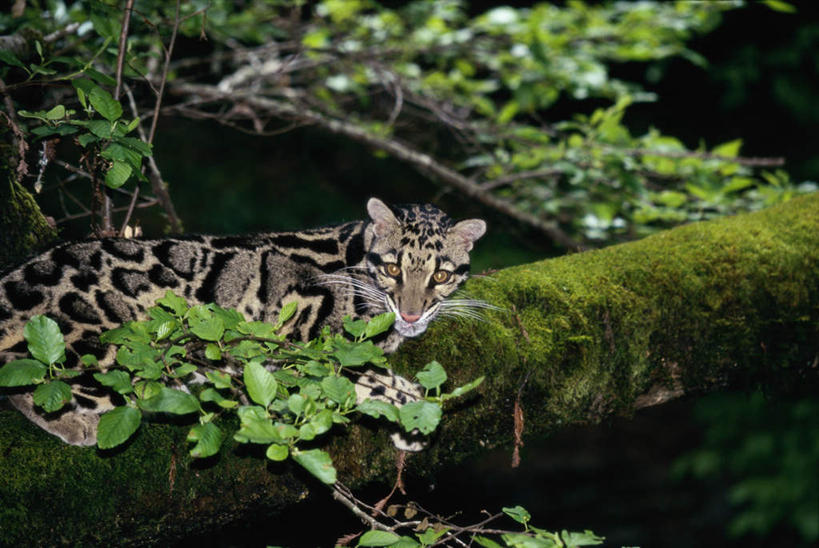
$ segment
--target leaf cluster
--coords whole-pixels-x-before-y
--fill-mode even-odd
[[[147,412],[196,417],[197,423],[189,430],[190,454],[197,459],[217,455],[227,435],[215,420],[224,413],[236,413],[241,427],[232,435],[236,442],[266,445],[266,456],[275,462],[291,458],[327,485],[336,482],[336,471],[328,454],[311,443],[338,424],[347,424],[356,413],[388,420],[406,432],[432,433],[442,417],[441,402],[472,390],[482,382],[482,377],[447,394],[440,391],[447,377],[440,363],[430,362],[418,376],[423,388],[435,395],[398,407],[389,401],[370,399],[356,394],[356,386],[345,373],[353,369],[379,368],[389,375],[383,350],[371,340],[391,328],[395,316],[390,312],[367,321],[346,319],[344,328],[348,336],[323,329],[318,338],[302,343],[289,342],[281,331],[296,315],[297,303],[284,304],[276,323],[247,321],[241,313],[212,304],[189,306],[185,299],[169,291],[148,311],[149,320],[129,322],[100,336],[101,342],[117,346],[115,365],[102,369],[93,354],[80,357],[86,372],[125,402],[100,417],[96,444],[103,450],[121,445],[136,432]],[[36,386],[33,401],[47,412],[59,411],[72,397],[68,381],[82,372],[61,366],[65,359],[65,343],[56,322],[44,316],[34,316],[24,330],[32,358],[12,361],[0,368],[0,386]]]

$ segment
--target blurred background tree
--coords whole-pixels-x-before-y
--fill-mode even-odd
[[[119,232],[137,224],[149,236],[174,231],[229,233],[299,228],[361,217],[365,198],[373,194],[393,202],[434,201],[453,214],[487,217],[492,228],[474,263],[477,270],[529,261],[573,249],[635,238],[680,223],[762,207],[816,189],[816,83],[819,24],[801,4],[778,2],[512,2],[503,7],[488,2],[327,0],[323,2],[247,1],[18,1],[0,15],[0,87],[4,98],[2,165],[6,176],[32,193],[65,239]],[[733,533],[781,534],[784,526],[793,542],[816,540],[811,528],[788,529],[785,516],[762,527],[733,527]],[[742,398],[725,399],[725,409],[742,409]],[[617,541],[636,544],[641,537],[632,530]],[[605,534],[605,528],[583,520],[577,525]],[[743,413],[711,413],[714,423]],[[780,452],[772,452],[768,464],[777,467]]]

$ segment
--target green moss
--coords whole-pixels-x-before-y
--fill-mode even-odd
[[[29,255],[35,250],[41,248],[55,240],[57,236],[56,230],[48,224],[32,195],[17,182],[8,166],[2,165],[0,169],[0,266],[17,263]]]

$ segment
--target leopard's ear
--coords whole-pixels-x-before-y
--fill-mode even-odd
[[[376,198],[370,198],[367,203],[367,207],[368,213],[374,224],[374,228],[376,236],[383,236],[399,227],[400,223],[391,210],[384,202]]]
[[[448,230],[448,235],[454,236],[461,245],[464,245],[467,252],[471,250],[475,241],[485,234],[486,230],[486,222],[480,219],[469,219],[458,222]]]

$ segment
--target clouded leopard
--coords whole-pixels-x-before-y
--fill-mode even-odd
[[[345,316],[367,319],[386,311],[394,312],[396,319],[392,330],[379,345],[391,353],[404,338],[418,336],[440,313],[463,313],[461,300],[445,300],[468,277],[470,249],[487,228],[483,220],[474,219],[455,222],[431,204],[389,207],[374,197],[367,202],[368,219],[325,228],[247,236],[189,236],[156,240],[104,239],[62,244],[0,275],[0,365],[26,355],[28,349],[22,333],[25,324],[33,315],[44,314],[57,321],[66,339],[66,365],[74,367],[83,354],[94,354],[103,367],[114,362],[114,349],[99,342],[99,333],[128,321],[145,317],[145,310],[170,289],[193,304],[215,303],[224,308],[234,308],[253,320],[275,320],[283,303],[298,301],[298,313],[283,329],[294,340],[312,339],[325,324],[339,331]],[[57,415],[46,415],[35,407],[29,393],[10,394],[8,399],[32,421],[70,444],[94,445],[99,415],[111,408],[95,392],[93,386],[75,386],[72,402]],[[397,376],[370,375],[359,378],[356,386],[359,397],[387,397],[401,404],[418,392],[414,384]]]

